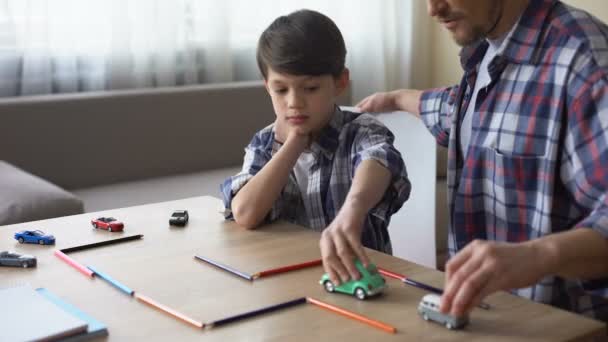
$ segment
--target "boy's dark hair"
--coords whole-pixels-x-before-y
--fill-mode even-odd
[[[334,77],[338,77],[344,70],[346,51],[344,40],[338,28],[330,18],[318,12],[310,10],[300,10],[275,19],[259,38],[256,57],[259,68],[264,78],[267,79],[269,67],[278,72],[295,75],[311,75],[315,76],[330,74]]]

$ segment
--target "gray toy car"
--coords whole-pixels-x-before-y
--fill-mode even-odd
[[[440,303],[440,296],[436,294],[426,294],[422,299],[418,307],[418,313],[422,316],[424,320],[431,320],[439,323],[446,326],[449,329],[460,329],[467,325],[469,321],[468,316],[459,317],[455,317],[448,314],[444,314],[439,311]]]
[[[0,266],[4,266],[21,267],[25,268],[30,267],[36,267],[37,263],[37,259],[31,255],[22,255],[15,252],[9,251],[0,252]]]

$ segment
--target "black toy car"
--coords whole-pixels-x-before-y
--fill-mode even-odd
[[[184,226],[188,223],[189,217],[188,211],[186,210],[178,210],[174,211],[170,219],[169,220],[169,224],[171,225],[180,226]]]

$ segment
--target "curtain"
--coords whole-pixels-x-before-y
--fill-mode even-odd
[[[414,0],[386,0],[378,1],[356,0],[285,0],[281,1],[261,0],[253,1],[233,0],[0,0],[0,96],[14,96],[149,87],[160,87],[260,79],[255,60],[255,49],[259,35],[276,17],[301,8],[314,9],[327,15],[335,21],[345,38],[347,49],[347,66],[351,71],[353,100],[358,100],[372,92],[410,86],[416,73],[414,65],[421,55],[425,39],[415,48],[416,35],[424,31],[425,22],[420,22],[421,2]]]

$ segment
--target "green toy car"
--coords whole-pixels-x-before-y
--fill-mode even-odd
[[[329,292],[339,292],[353,295],[362,301],[367,298],[381,293],[386,287],[385,279],[379,274],[375,265],[370,263],[366,269],[359,260],[355,260],[355,264],[362,277],[358,280],[352,280],[344,283],[339,286],[335,286],[333,282],[330,279],[327,273],[323,275],[319,283],[324,286],[325,290]]]

